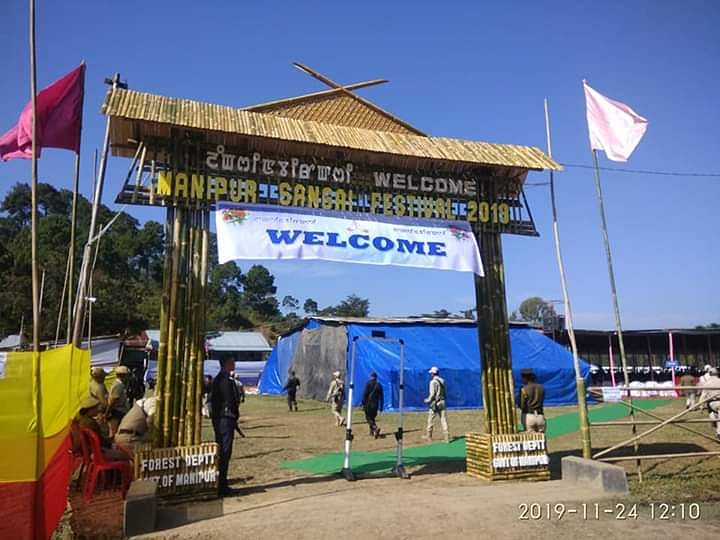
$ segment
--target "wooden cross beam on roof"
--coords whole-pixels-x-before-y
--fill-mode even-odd
[[[329,86],[331,89],[339,91],[361,102],[374,110],[400,124],[415,134],[423,136],[427,136],[427,134],[379,107],[371,102],[355,94],[352,90],[357,89],[358,85],[341,85],[315,70],[305,65],[298,62],[293,62],[294,66],[305,73]],[[383,82],[389,82],[386,80],[379,80]],[[370,86],[365,83],[363,87]]]

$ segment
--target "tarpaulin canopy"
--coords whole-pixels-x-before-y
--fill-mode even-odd
[[[259,391],[264,394],[281,394],[290,370],[295,370],[301,381],[299,397],[309,399],[324,399],[333,371],[340,370],[347,378],[353,343],[356,342],[356,367],[354,383],[360,389],[372,371],[377,372],[379,381],[385,386],[385,410],[392,410],[398,407],[399,366],[400,346],[388,339],[403,340],[404,346],[405,406],[410,409],[426,409],[423,399],[428,395],[429,367],[437,366],[446,382],[448,407],[453,408],[476,408],[482,405],[481,372],[477,326],[473,321],[446,319],[356,319],[312,318],[300,328],[281,338],[271,354],[260,380]],[[539,382],[544,384],[546,406],[576,404],[575,375],[571,353],[536,330],[528,327],[513,327],[509,330],[516,395],[521,387],[520,369],[532,368]],[[581,373],[588,380],[589,364],[581,360]],[[360,405],[361,392],[355,392],[353,405]],[[372,339],[379,333],[384,333],[386,340]]]

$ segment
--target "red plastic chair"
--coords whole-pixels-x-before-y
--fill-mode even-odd
[[[92,458],[85,483],[85,491],[84,495],[87,502],[91,500],[94,493],[99,476],[104,473],[119,472],[120,474],[122,497],[124,498],[130,483],[130,461],[126,459],[120,460],[109,460],[105,458],[101,446],[100,440],[97,434],[91,430],[83,428],[81,432],[85,441],[87,446],[89,446]]]
[[[79,467],[78,484],[81,490],[83,489],[85,477],[91,463],[90,452],[89,448],[84,436],[82,435],[80,426],[74,419],[71,423],[71,434],[72,446],[71,453],[73,462],[72,471],[75,472]]]

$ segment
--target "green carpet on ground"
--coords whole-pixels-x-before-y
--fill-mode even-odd
[[[465,460],[465,438],[459,438],[449,443],[433,443],[405,448],[403,456],[404,464],[408,467],[431,464],[432,463]],[[363,452],[352,451],[352,468],[355,473],[364,474],[374,473],[378,474],[390,472],[395,464],[396,454],[395,450],[389,451]],[[327,475],[339,472],[343,464],[343,452],[321,454],[311,458],[281,463],[281,467],[319,475]],[[549,418],[547,422],[546,436],[550,439],[569,434],[579,430],[579,416],[577,412],[571,412]],[[609,421],[627,416],[628,408],[621,404],[606,404],[591,407],[589,415],[592,422]],[[673,400],[645,400],[633,402],[639,409],[649,410],[667,405]]]

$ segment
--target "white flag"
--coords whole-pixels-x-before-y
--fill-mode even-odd
[[[613,161],[625,162],[637,146],[647,129],[648,121],[636,113],[628,106],[622,103],[611,99],[599,93],[583,81],[587,111],[587,118],[591,148],[605,151],[607,158]]]

